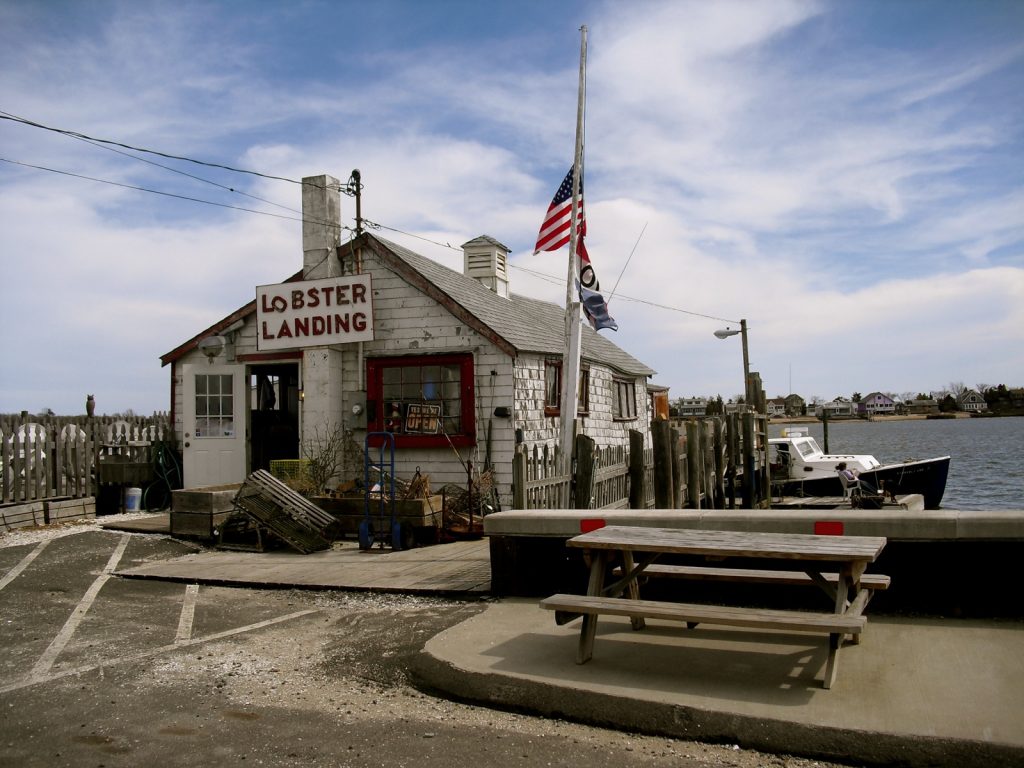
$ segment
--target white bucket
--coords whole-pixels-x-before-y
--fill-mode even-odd
[[[124,507],[126,513],[136,512],[140,511],[141,498],[142,492],[141,488],[134,487],[125,489]]]

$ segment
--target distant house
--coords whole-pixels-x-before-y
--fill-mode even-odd
[[[698,397],[693,398],[680,398],[677,402],[676,410],[679,417],[693,417],[706,415],[708,402],[706,398]]]
[[[340,244],[340,181],[324,175],[303,180],[303,241],[294,248],[303,269],[275,285],[253,287],[258,298],[197,333],[160,358],[168,366],[172,416],[178,440],[184,447],[184,484],[189,488],[242,482],[251,471],[267,467],[272,459],[299,459],[305,447],[340,437],[348,471],[362,478],[365,454],[382,442],[394,446],[395,476],[411,480],[422,468],[437,489],[447,483],[466,483],[466,463],[493,469],[493,481],[503,504],[511,501],[513,455],[517,443],[550,445],[559,441],[564,310],[556,305],[510,292],[506,246],[486,235],[463,244],[463,271],[458,271],[368,232]],[[628,444],[630,430],[640,431],[650,445],[651,407],[662,395],[646,386],[654,371],[585,324],[577,415],[580,432],[594,438],[599,447]]]
[[[806,415],[807,410],[805,400],[800,396],[796,394],[791,394],[784,398],[785,406],[785,414],[788,416],[801,416]]]
[[[939,403],[934,399],[930,398],[928,399],[917,399],[911,400],[906,403],[906,413],[914,415],[925,415],[939,413]]]
[[[872,416],[879,415],[891,415],[896,413],[896,403],[891,397],[879,392],[872,392],[861,400],[858,404],[858,412],[862,415]]]
[[[846,398],[838,397],[831,401],[817,406],[815,413],[819,418],[847,418],[855,415],[855,404]]]
[[[979,413],[987,410],[987,404],[983,396],[975,390],[967,390],[958,397],[958,406],[959,410],[971,413]]]
[[[786,416],[786,406],[785,399],[780,397],[767,400],[767,409],[769,418],[776,418]]]

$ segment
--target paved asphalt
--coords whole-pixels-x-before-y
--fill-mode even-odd
[[[624,766],[826,766],[822,758],[853,764],[996,766],[1024,765],[1024,629],[1019,622],[966,622],[871,616],[863,644],[842,650],[837,687],[820,690],[821,648],[787,637],[772,643],[704,629],[685,641],[654,625],[641,634],[602,619],[593,661],[579,668],[573,663],[576,626],[560,627],[531,600],[410,596],[365,592],[224,587],[224,558],[196,556],[194,546],[163,536],[92,531],[0,549],[0,766],[202,766],[213,762],[266,765],[576,765],[583,761]],[[450,579],[457,548],[436,547],[378,557],[404,579],[435,549],[439,573]],[[218,578],[201,585],[180,576],[206,561]],[[114,572],[168,573],[167,580],[117,578]],[[358,561],[344,548],[335,555],[350,570]],[[469,572],[477,568],[477,547],[465,547]],[[287,569],[279,558],[264,559],[277,575]],[[310,558],[295,556],[296,568],[307,568]],[[784,756],[795,751],[818,761]]]
[[[407,683],[407,674],[427,640],[484,610],[488,601],[360,593],[232,588],[114,577],[113,570],[174,558],[193,552],[189,545],[161,536],[91,531],[0,549],[0,766],[23,768],[61,766],[112,768],[147,766],[413,766],[420,767],[611,764],[625,768],[721,766],[807,768],[820,762],[617,731],[464,704],[422,693]]]

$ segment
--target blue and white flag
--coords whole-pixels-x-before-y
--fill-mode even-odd
[[[577,251],[579,262],[579,278],[577,285],[583,310],[592,327],[597,331],[605,328],[618,331],[618,325],[609,313],[607,303],[600,292],[600,286],[590,261],[582,236],[578,238]]]

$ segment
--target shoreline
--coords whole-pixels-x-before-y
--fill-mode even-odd
[[[878,415],[870,418],[852,417],[841,417],[828,419],[828,423],[863,422],[883,422],[921,420],[928,420],[929,416],[925,414],[905,414],[903,415]],[[802,416],[798,417],[770,418],[769,422],[773,424],[794,424],[823,423],[822,419],[816,416]],[[973,418],[972,414],[959,412],[945,418],[966,419]]]

